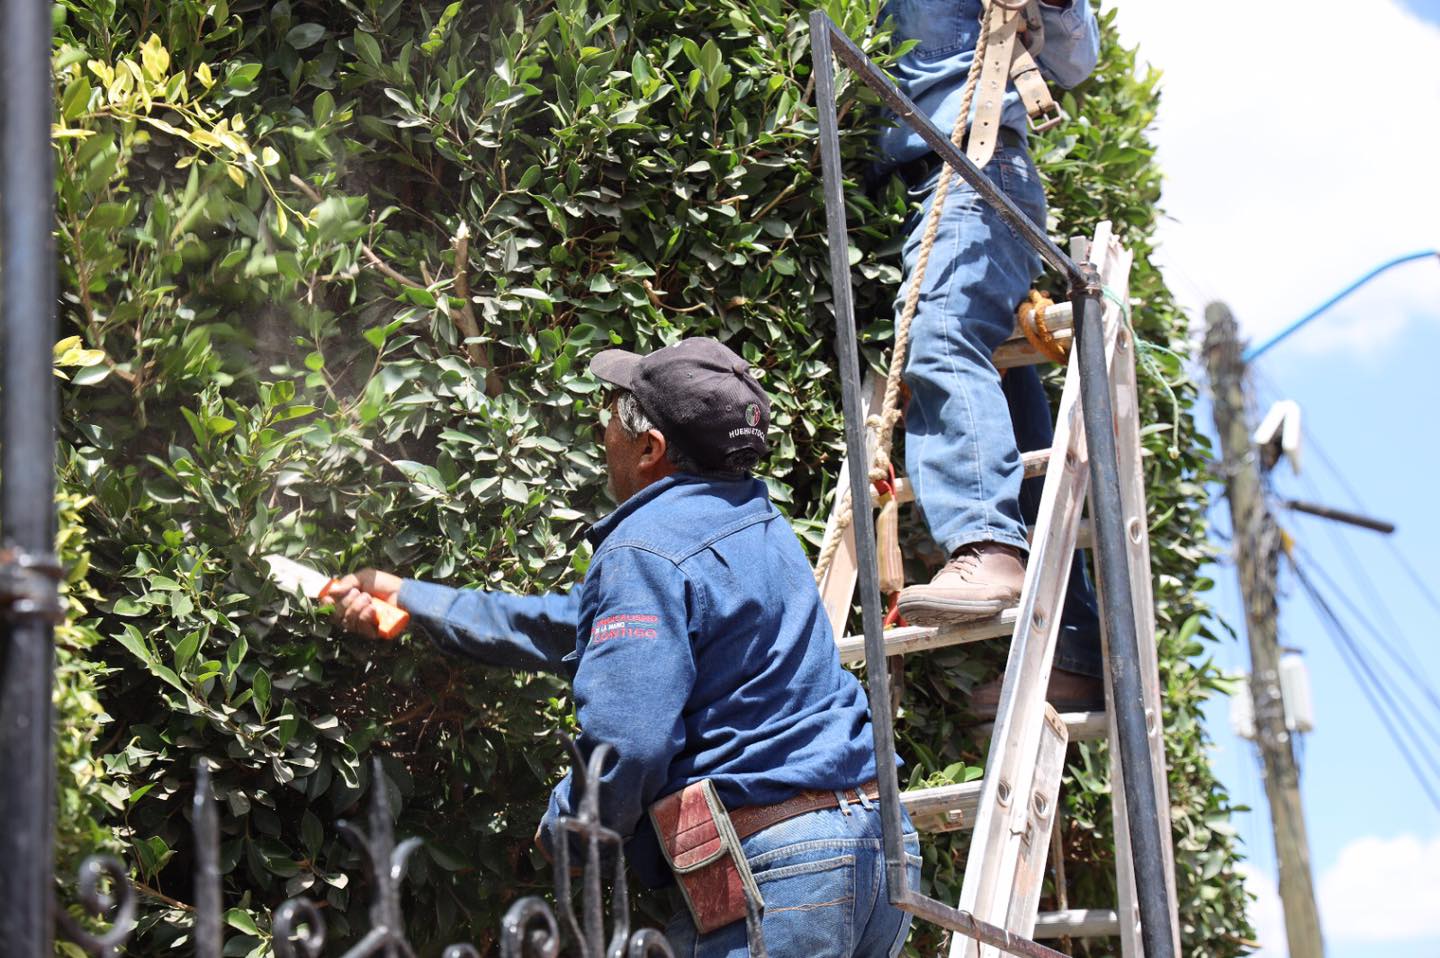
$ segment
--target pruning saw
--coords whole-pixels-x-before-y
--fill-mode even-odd
[[[298,592],[315,601],[326,600],[338,580],[296,561],[280,555],[266,555],[263,560],[268,564],[272,580],[288,591]],[[381,638],[392,639],[402,633],[408,625],[410,617],[408,612],[391,603],[371,596],[377,615],[377,628]]]

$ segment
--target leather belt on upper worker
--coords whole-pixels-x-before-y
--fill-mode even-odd
[[[931,150],[920,157],[897,166],[896,171],[908,187],[915,188],[927,181],[943,163],[938,154]],[[999,145],[1005,148],[1024,148],[1027,144],[1027,139],[1025,134],[1010,127],[1002,127],[998,137]]]
[[[867,800],[878,799],[878,785],[874,779],[855,788],[840,790],[824,790],[816,789],[803,791],[772,805],[744,807],[727,811],[738,838],[743,839],[773,825],[813,811],[840,807],[841,799],[863,805],[862,796]]]

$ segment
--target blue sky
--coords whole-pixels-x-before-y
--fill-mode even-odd
[[[1440,244],[1440,194],[1433,157],[1440,154],[1440,0],[1316,0],[1303,6],[1222,0],[1197,8],[1156,0],[1104,0],[1118,9],[1122,35],[1165,74],[1165,95],[1155,136],[1167,180],[1159,262],[1183,303],[1196,313],[1214,298],[1229,302],[1249,337],[1262,340],[1383,260]],[[1440,261],[1421,261],[1379,279],[1255,364],[1261,403],[1284,397],[1301,402],[1309,442],[1298,478],[1282,465],[1273,476],[1279,494],[1353,508],[1352,490],[1365,510],[1399,524],[1391,543],[1424,582],[1440,593],[1440,513],[1433,490],[1439,475]],[[1330,958],[1440,958],[1440,815],[1425,797],[1291,577],[1285,575],[1280,619],[1281,641],[1304,650],[1314,692],[1317,728],[1303,743],[1302,791]],[[1410,668],[1440,681],[1440,614],[1420,595],[1381,536],[1283,513],[1281,520],[1316,567],[1333,577],[1341,591],[1370,608],[1387,637],[1404,639],[1413,651]],[[1253,748],[1230,732],[1226,700],[1209,711],[1217,771],[1236,799],[1255,808],[1236,822],[1251,861],[1263,958],[1285,955],[1268,814]],[[1361,14],[1368,34],[1385,39],[1384,69],[1360,72],[1347,68]],[[1242,623],[1233,566],[1217,567],[1213,600],[1233,625]],[[1249,667],[1243,639],[1217,649],[1220,664],[1236,672]],[[1356,627],[1356,638],[1378,655],[1377,641]],[[1229,528],[1223,505],[1213,513],[1218,528]],[[1333,461],[1337,480],[1316,451]]]
[[[1440,0],[1403,0],[1402,5],[1419,17],[1433,23],[1440,23]]]

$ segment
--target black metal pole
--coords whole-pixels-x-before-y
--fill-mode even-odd
[[[831,21],[821,9],[811,13],[810,21],[816,104],[818,116],[832,283],[853,519],[867,668],[867,682],[871,708],[882,819],[888,898],[898,903],[909,891],[902,836],[900,796],[895,758],[891,696],[884,649],[883,624],[868,470],[869,456],[860,406],[860,366],[854,321],[844,195],[835,100]]]
[[[55,399],[53,370],[55,279],[52,239],[53,183],[50,137],[51,111],[51,4],[37,0],[0,1],[0,56],[5,100],[0,121],[0,300],[3,304],[3,392],[0,396],[0,512],[5,540],[3,613],[0,688],[0,823],[0,936],[6,954],[20,958],[47,958],[52,952],[51,918],[53,768],[51,718],[56,571],[54,559],[54,441]]]
[[[1173,958],[1175,950],[1164,868],[1164,838],[1153,784],[1155,772],[1149,747],[1133,596],[1129,577],[1110,381],[1106,359],[1101,278],[1089,265],[1082,269],[1085,282],[1071,286],[1076,345],[1079,351],[1080,392],[1091,483],[1090,497],[1100,581],[1101,610],[1109,644],[1109,663],[1115,716],[1122,762],[1124,792],[1144,952],[1147,958]]]

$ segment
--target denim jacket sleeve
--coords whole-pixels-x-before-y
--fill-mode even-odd
[[[1058,7],[1042,2],[1039,7],[1044,27],[1044,45],[1037,60],[1043,74],[1063,88],[1072,88],[1086,79],[1094,69],[1098,61],[1099,49],[1099,27],[1088,0],[1070,0],[1066,6]]]
[[[602,741],[615,750],[601,778],[603,823],[628,840],[642,823],[647,810],[668,780],[670,765],[686,743],[683,712],[694,686],[696,674],[691,636],[697,615],[697,597],[685,574],[670,560],[640,548],[621,546],[598,554],[582,588],[580,623],[580,657],[574,683],[577,717],[582,730],[580,752],[587,758]],[[540,832],[547,848],[552,849],[557,816],[575,814],[578,796],[572,794],[573,776],[567,776],[553,792]]]
[[[528,596],[476,590],[463,590],[407,578],[403,582],[396,600],[412,616],[412,625],[445,652],[474,659],[486,665],[569,674],[574,660],[579,591]]]

